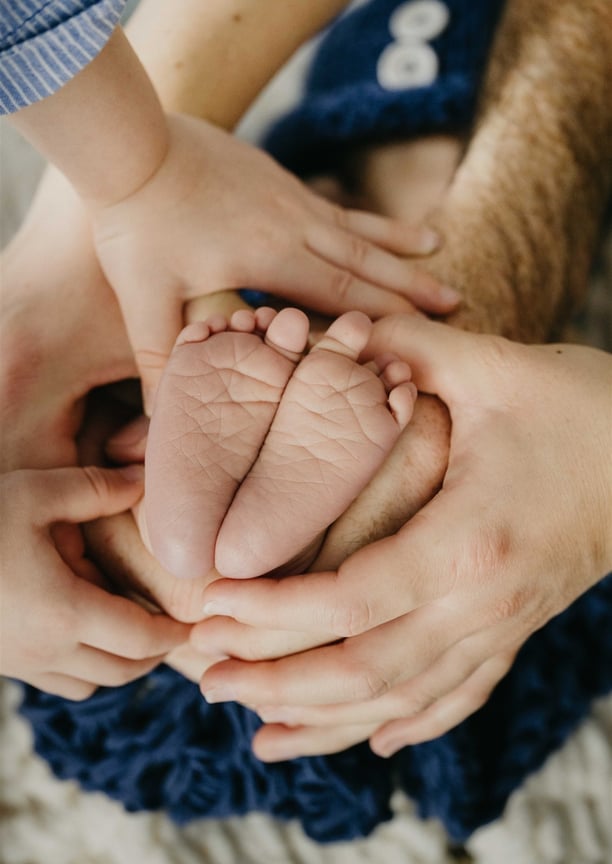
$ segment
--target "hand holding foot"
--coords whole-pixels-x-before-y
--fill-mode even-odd
[[[371,323],[363,313],[348,313],[335,322],[313,351],[295,368],[307,338],[307,318],[297,310],[287,308],[275,316],[272,310],[260,309],[256,313],[242,312],[233,315],[229,326],[219,317],[187,328],[180,336],[161,383],[147,446],[146,519],[152,550],[169,572],[181,576],[205,575],[214,565],[223,575],[239,577],[256,576],[278,568],[297,555],[314,554],[326,527],[343,512],[376,471],[410,418],[416,393],[407,364],[386,355],[377,371],[356,362],[370,335]]]
[[[81,699],[90,695],[97,686],[119,686],[144,674],[160,663],[164,654],[187,639],[188,628],[162,615],[151,615],[131,601],[105,591],[102,574],[87,557],[79,523],[126,510],[142,493],[141,471],[136,468],[113,471],[92,467],[13,471],[0,477],[2,577],[0,672],[66,698]]]

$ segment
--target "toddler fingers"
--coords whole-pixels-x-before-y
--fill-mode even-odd
[[[380,286],[377,282],[367,281],[336,262],[331,262],[309,248],[301,247],[294,250],[282,260],[275,262],[274,270],[259,280],[257,287],[270,291],[301,305],[305,305],[323,314],[334,315],[358,309],[374,319],[390,314],[404,312],[414,312],[414,307],[406,297]]]
[[[399,257],[355,233],[341,228],[333,229],[318,224],[309,227],[306,237],[306,246],[324,259],[373,284],[394,292],[410,300],[424,310],[434,312],[447,312],[455,308],[460,299],[460,295],[448,286],[443,285],[429,274],[417,268],[413,261]]]
[[[428,226],[409,224],[396,219],[360,209],[356,209],[346,197],[340,186],[330,187],[332,194],[326,194],[326,189],[315,189],[314,200],[311,200],[311,209],[334,225],[358,235],[376,245],[397,255],[410,256],[429,256],[440,248],[442,241],[440,234]]]
[[[439,234],[428,227],[414,226],[373,213],[357,210],[339,210],[339,225],[347,230],[359,235],[372,243],[397,255],[404,256],[427,256],[432,254],[440,248],[441,238]]]

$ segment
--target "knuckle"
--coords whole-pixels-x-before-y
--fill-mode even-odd
[[[358,701],[370,701],[383,695],[390,690],[392,682],[383,669],[374,665],[370,661],[357,657],[345,657],[344,666],[344,679],[349,687],[349,698]]]
[[[337,266],[334,270],[331,279],[330,291],[335,300],[340,302],[346,304],[348,298],[354,283],[354,277],[350,272]]]
[[[382,696],[390,690],[391,686],[391,682],[381,669],[369,667],[365,667],[362,672],[361,679],[361,689],[360,698],[371,700]]]
[[[370,249],[369,244],[363,239],[353,234],[349,234],[348,238],[350,253],[350,262],[351,266],[359,268],[363,266],[367,260]]]
[[[404,706],[404,712],[406,716],[413,716],[423,712],[434,704],[441,697],[434,686],[420,685],[419,688],[410,693],[405,697]]]
[[[269,646],[266,646],[265,634],[261,634],[258,632],[250,634],[250,638],[241,638],[238,642],[235,655],[248,662],[256,662],[267,658],[270,653]]]
[[[486,526],[480,533],[471,551],[472,565],[476,572],[485,572],[498,571],[506,565],[513,551],[514,545],[511,532],[506,526]]]
[[[358,635],[371,629],[373,618],[372,610],[366,598],[351,598],[348,604],[336,608],[332,614],[331,621],[331,631],[336,635],[343,637],[349,637]]]
[[[519,615],[525,604],[524,592],[514,590],[504,596],[496,599],[491,608],[491,618],[494,623],[503,623],[514,619]]]
[[[106,499],[111,493],[111,483],[110,479],[111,475],[100,468],[96,466],[87,466],[82,469],[84,476],[89,483],[96,497],[102,500]]]

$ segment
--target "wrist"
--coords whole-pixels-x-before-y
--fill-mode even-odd
[[[152,85],[121,29],[117,28],[100,54],[78,74],[53,95],[12,115],[13,125],[47,158],[67,177],[85,204],[91,209],[112,205],[132,195],[147,182],[163,162],[169,147],[169,135],[166,117]]]

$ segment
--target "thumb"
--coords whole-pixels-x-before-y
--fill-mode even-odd
[[[412,378],[418,389],[422,392],[437,396],[449,406],[467,395],[469,387],[472,391],[475,383],[480,379],[482,371],[490,365],[493,337],[467,332],[446,324],[431,321],[423,317],[411,315],[396,315],[386,317],[375,323],[364,355],[369,358],[384,353],[393,352],[410,364],[413,374]]]
[[[182,302],[179,298],[162,292],[154,296],[131,296],[129,300],[122,301],[122,310],[128,335],[141,381],[145,413],[150,417],[158,384],[175,341],[183,325]]]
[[[109,469],[92,466],[81,468],[76,467],[44,470],[31,472],[33,484],[32,497],[37,503],[37,509],[40,515],[39,524],[48,524],[52,521],[61,521],[79,523],[123,512],[132,507],[142,495],[144,474],[142,465],[132,465],[118,469]]]

